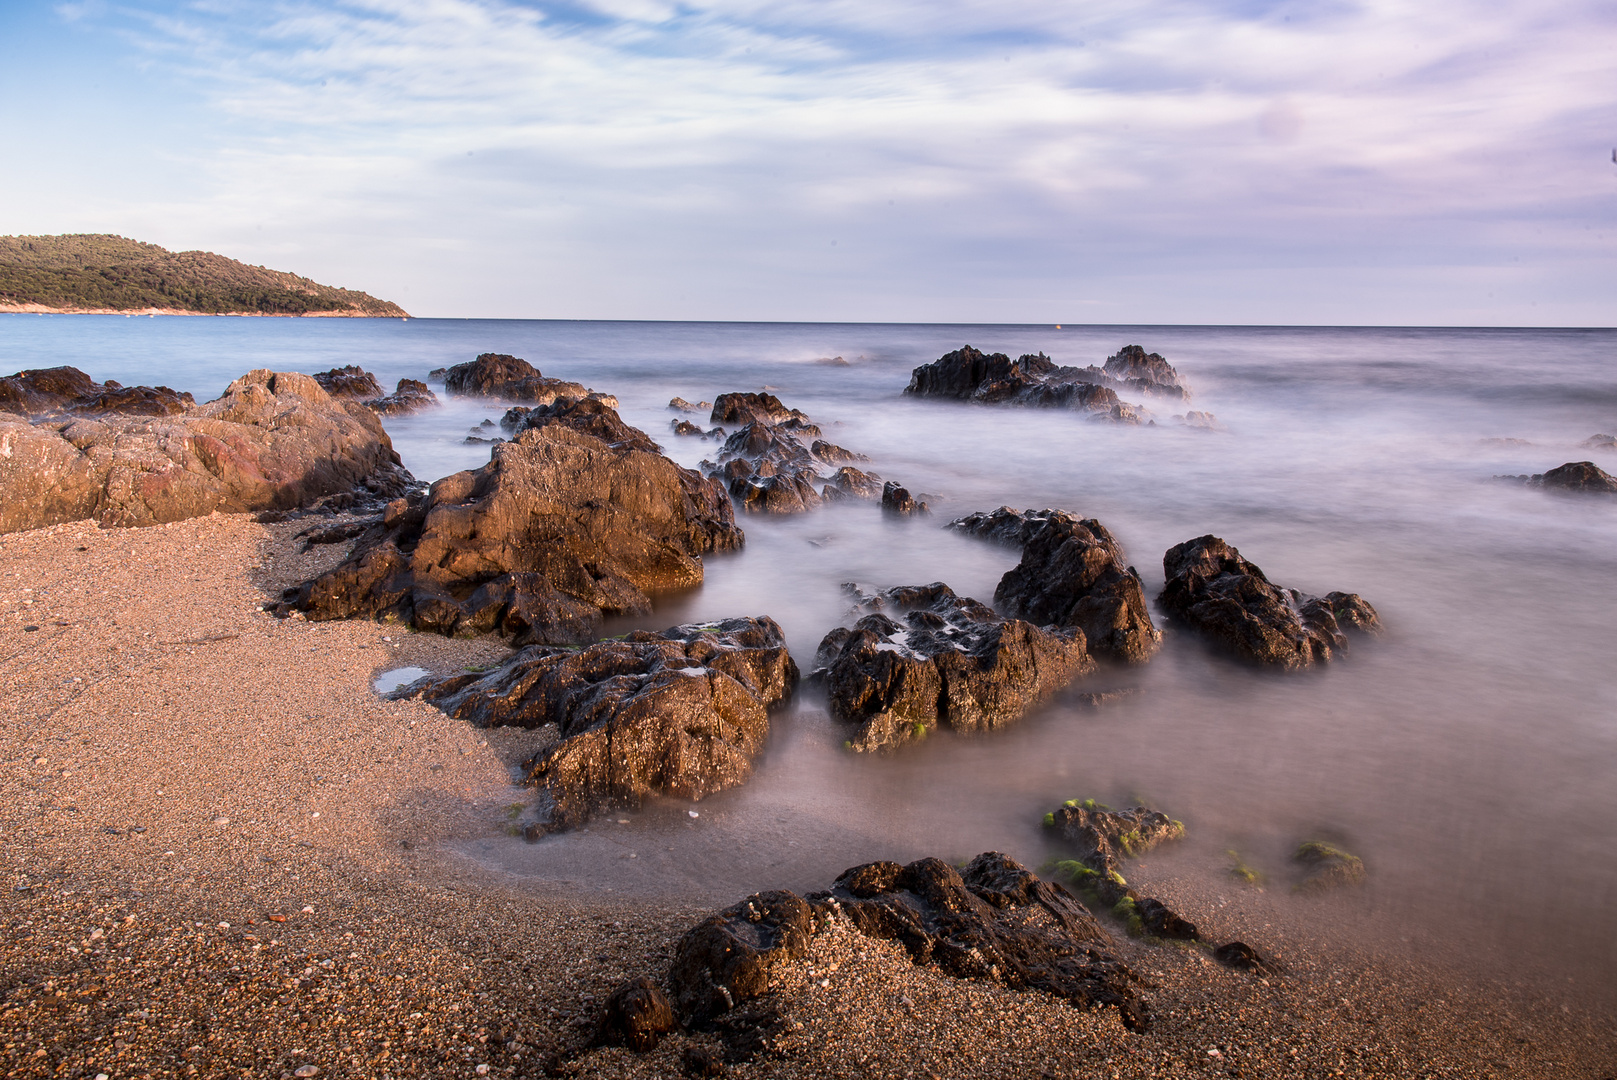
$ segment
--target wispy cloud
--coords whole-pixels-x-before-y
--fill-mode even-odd
[[[454,311],[585,315],[690,314],[880,316],[873,289],[883,288],[896,317],[1053,317],[1091,300],[1123,317],[1202,318],[1210,313],[1161,292],[1159,278],[1302,267],[1330,268],[1315,288],[1340,289],[1340,273],[1413,266],[1462,272],[1434,284],[1433,297],[1476,293],[1474,271],[1527,255],[1547,274],[1570,264],[1610,276],[1610,261],[1584,226],[1613,229],[1612,121],[1617,90],[1609,70],[1617,23],[1606,4],[1206,3],[905,3],[604,0],[522,4],[492,0],[370,0],[252,4],[214,3],[78,12],[80,20],[116,20],[148,56],[207,95],[233,132],[207,162],[213,192],[203,211],[230,229],[268,217],[375,239],[379,265],[426,269],[401,249],[447,256],[459,283],[441,282],[434,302]],[[784,301],[761,310],[767,282]],[[680,291],[657,276],[679,272]]]

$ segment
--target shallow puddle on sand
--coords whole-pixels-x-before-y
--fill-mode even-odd
[[[415,666],[407,666],[386,671],[378,675],[373,681],[373,689],[379,694],[388,694],[432,673],[427,669]]]

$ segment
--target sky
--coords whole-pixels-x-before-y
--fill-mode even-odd
[[[468,0],[0,2],[0,234],[116,233],[176,249],[204,249],[392,299],[417,316],[933,322],[1617,326],[1617,10],[1609,1],[1169,0],[992,3],[987,0]]]

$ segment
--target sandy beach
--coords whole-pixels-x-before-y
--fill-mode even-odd
[[[298,522],[263,526],[247,516],[215,516],[147,529],[101,530],[86,522],[0,537],[0,778],[5,945],[0,952],[0,1060],[11,1077],[679,1076],[690,1037],[676,1034],[645,1056],[619,1048],[580,1049],[607,994],[627,977],[663,974],[674,941],[706,911],[677,902],[633,904],[485,870],[456,852],[479,837],[503,837],[532,794],[512,783],[533,735],[470,728],[419,702],[386,702],[370,689],[376,673],[409,664],[444,673],[499,657],[501,643],[427,638],[369,622],[311,623],[264,614],[264,600],[343,554],[342,544],[299,554]],[[830,931],[774,987],[788,1025],[773,1052],[726,1068],[734,1077],[1225,1076],[1611,1077],[1617,1070],[1610,988],[1581,986],[1522,962],[1510,968],[1397,937],[1351,893],[1300,907],[1221,879],[1222,868],[1189,866],[1156,878],[1146,857],[1130,878],[1188,913],[1217,941],[1239,937],[1279,963],[1266,978],[1218,967],[1200,950],[1134,941],[1113,926],[1115,949],[1139,975],[1153,1022],[1148,1032],[1126,1032],[1113,1012],[1084,1012],[1040,995],[953,980],[911,964],[896,944]]]

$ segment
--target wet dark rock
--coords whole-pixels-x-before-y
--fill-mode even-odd
[[[1167,907],[1164,903],[1154,898],[1145,898],[1136,901],[1136,910],[1145,934],[1155,937],[1176,940],[1193,941],[1200,940],[1200,933],[1195,925]]]
[[[411,379],[399,379],[393,394],[365,401],[366,406],[381,415],[388,416],[409,415],[440,404],[437,397],[423,381]]]
[[[819,464],[806,440],[820,432],[802,413],[788,409],[770,394],[720,394],[711,413],[714,418],[727,417],[743,424],[724,440],[716,463],[703,463],[710,474],[721,475],[736,506],[747,513],[796,514],[817,508],[823,499],[817,490]]]
[[[756,473],[733,478],[728,485],[729,495],[743,511],[749,513],[790,514],[806,512],[819,506],[823,498],[814,489],[812,481],[796,471],[766,475]]]
[[[756,894],[710,917],[686,932],[676,947],[668,978],[676,1010],[686,1024],[702,1024],[766,992],[773,969],[806,955],[814,930],[814,912],[804,899],[789,891],[771,891]]]
[[[733,392],[719,395],[715,400],[709,417],[712,422],[723,424],[745,425],[757,422],[770,426],[779,424],[795,419],[803,423],[809,423],[808,417],[800,411],[788,408],[774,395],[767,393]]]
[[[1577,493],[1617,493],[1617,480],[1590,461],[1566,463],[1533,479],[1545,489]]]
[[[869,461],[868,457],[822,440],[815,440],[811,446],[811,453],[822,462],[833,465],[857,461]]]
[[[604,614],[649,614],[651,592],[694,587],[703,580],[702,554],[739,548],[744,538],[720,485],[659,455],[648,436],[624,424],[604,401],[592,395],[529,410],[513,440],[495,446],[487,466],[439,479],[421,500],[391,504],[377,529],[360,540],[349,560],[299,589],[288,605],[317,620],[358,617],[392,617],[419,629],[447,634],[496,632],[518,643],[585,643],[597,637]]]
[[[671,421],[671,429],[676,436],[703,436],[707,434],[702,428],[686,420],[676,420]]]
[[[219,512],[290,510],[342,492],[363,503],[402,496],[416,486],[375,416],[355,401],[334,399],[309,376],[259,370],[236,379],[219,399],[199,406],[167,389],[97,384],[72,368],[40,373],[26,372],[12,378],[13,401],[46,406],[49,415],[0,422],[0,533],[92,517],[105,526],[151,525]],[[101,411],[115,404],[132,412]],[[77,390],[70,399],[58,391]]]
[[[1139,345],[1126,345],[1106,361],[1102,370],[1109,376],[1130,387],[1144,392],[1179,398],[1189,396],[1177,372],[1160,354],[1147,352]]]
[[[1224,966],[1239,970],[1249,971],[1260,974],[1270,970],[1270,964],[1250,946],[1241,941],[1232,941],[1215,949],[1213,955],[1215,960]]]
[[[896,516],[909,516],[926,515],[931,512],[927,503],[918,501],[912,497],[908,490],[894,481],[887,481],[883,487],[881,497],[881,506],[884,513]]]
[[[624,422],[616,411],[616,398],[610,395],[591,393],[579,398],[560,398],[549,404],[509,409],[500,420],[500,427],[515,436],[524,431],[559,425],[593,437],[615,447],[639,450],[651,454],[660,454],[662,447],[642,431]]]
[[[690,402],[680,397],[676,397],[670,400],[668,408],[691,414],[709,412],[712,407],[712,402]]]
[[[919,396],[940,397],[986,404],[1008,404],[1030,407],[1063,408],[1089,413],[1093,418],[1130,423],[1141,423],[1147,416],[1141,409],[1118,399],[1118,389],[1186,396],[1182,388],[1139,378],[1117,378],[1094,366],[1083,368],[1059,366],[1043,354],[1027,354],[1013,360],[1003,353],[985,353],[968,345],[914,369],[905,393]]]
[[[622,983],[606,1001],[599,1042],[622,1044],[639,1053],[654,1049],[663,1036],[678,1028],[670,998],[651,978],[641,976]]]
[[[948,528],[1023,549],[1020,563],[1003,576],[995,591],[995,603],[1008,615],[1041,624],[1082,629],[1093,655],[1137,663],[1148,659],[1159,647],[1161,636],[1152,623],[1141,580],[1125,559],[1121,546],[1100,522],[1053,509],[1017,511],[1003,507],[990,513],[977,513],[952,522]]]
[[[1292,859],[1305,870],[1305,877],[1295,886],[1295,891],[1311,893],[1327,892],[1344,886],[1362,885],[1367,876],[1362,859],[1324,841],[1308,841],[1301,844]]]
[[[852,498],[873,501],[880,500],[883,492],[883,483],[880,477],[863,471],[851,466],[844,466],[835,472],[828,483],[822,489],[822,496],[829,499],[838,498]]]
[[[1132,934],[1191,941],[1200,940],[1197,927],[1156,898],[1144,897],[1128,885],[1121,872],[1123,858],[1140,855],[1163,843],[1183,838],[1185,832],[1183,824],[1156,810],[1141,806],[1116,811],[1092,800],[1070,800],[1046,816],[1045,825],[1075,854],[1077,859],[1057,862],[1056,869],[1097,906],[1107,908],[1124,921]]]
[[[1139,1030],[1149,1023],[1135,992],[1132,972],[1106,950],[1107,936],[1090,911],[1060,886],[1042,879],[1003,854],[986,851],[959,871],[940,859],[928,858],[907,864],[874,863],[845,870],[828,892],[809,895],[815,910],[829,918],[844,917],[865,936],[901,942],[915,964],[935,968],[951,977],[982,980],[1016,989],[1045,992],[1081,1007],[1115,1007],[1128,1028]]]
[[[709,1047],[699,1043],[690,1043],[681,1052],[681,1067],[684,1075],[694,1077],[714,1077],[722,1075],[724,1071],[724,1064],[720,1057]]]
[[[868,612],[852,628],[840,627],[826,635],[817,650],[815,677],[825,685],[833,718],[854,728],[847,744],[859,751],[883,750],[921,739],[940,726],[964,732],[985,732],[1013,723],[1076,677],[1093,669],[1081,631],[1048,631],[1021,620],[1006,620],[975,600],[959,596],[944,583],[901,587],[862,597],[858,610]]]
[[[183,414],[195,405],[193,396],[164,386],[145,386],[125,387],[112,379],[98,384],[86,373],[71,367],[25,370],[0,380],[0,413],[39,418],[64,414],[90,416],[109,414],[132,416],[170,416]]]
[[[1292,669],[1324,664],[1347,647],[1343,627],[1366,632],[1378,632],[1381,624],[1373,608],[1355,594],[1335,592],[1318,599],[1274,586],[1257,566],[1242,558],[1237,549],[1210,534],[1175,546],[1164,555],[1165,587],[1157,601],[1171,617],[1245,660]]]
[[[544,377],[537,369],[524,360],[507,354],[483,353],[473,361],[441,369],[447,395],[491,398],[508,401],[548,405],[560,398],[577,398],[586,396],[590,391],[579,383]]]
[[[608,805],[635,805],[651,794],[697,800],[745,781],[769,731],[768,712],[788,702],[800,678],[778,625],[768,618],[736,618],[717,623],[680,625],[659,633],[640,631],[580,648],[530,646],[490,673],[470,673],[414,684],[394,696],[419,696],[453,717],[480,726],[557,727],[561,739],[527,764],[527,781],[546,789],[554,804],[546,829],[572,828]]]
[[[314,374],[312,378],[334,397],[344,397],[366,400],[380,398],[383,394],[382,387],[372,374],[355,365],[350,365]]]

